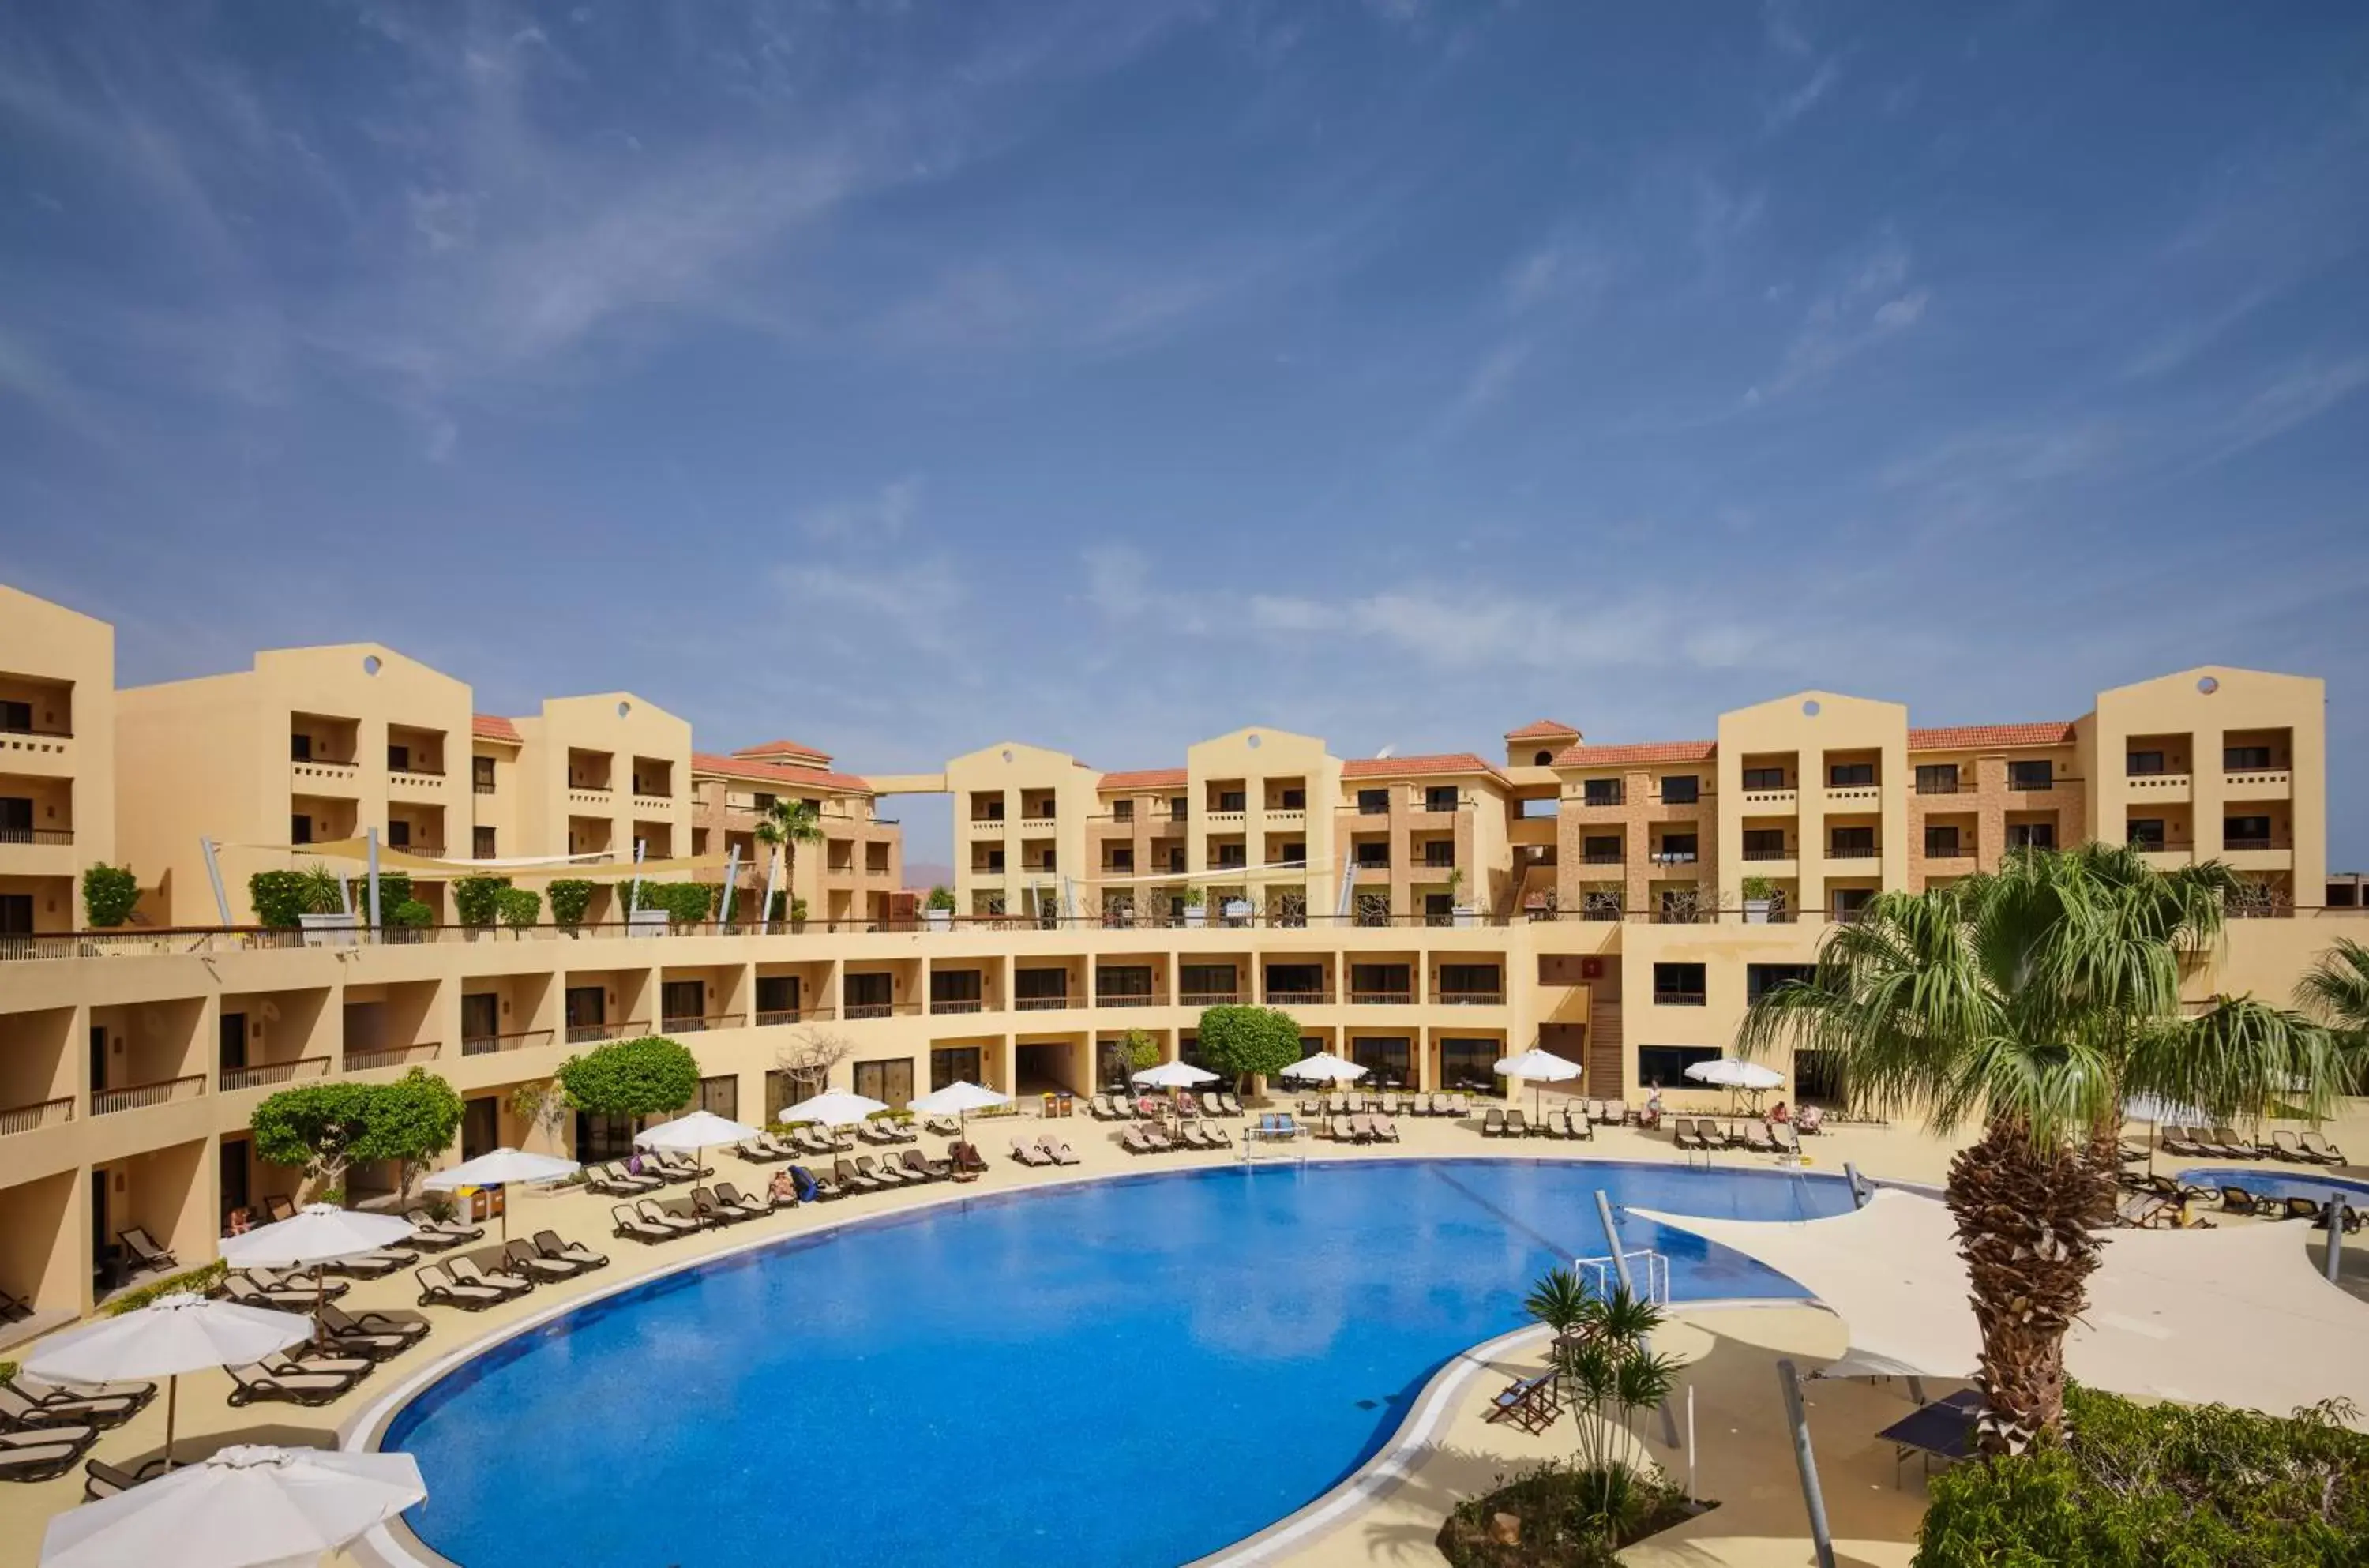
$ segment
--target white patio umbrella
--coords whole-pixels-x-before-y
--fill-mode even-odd
[[[814,1123],[831,1127],[853,1125],[888,1108],[885,1103],[843,1091],[827,1091],[781,1110],[777,1119],[785,1125]]]
[[[1178,1092],[1219,1080],[1220,1074],[1178,1060],[1162,1063],[1132,1073],[1132,1082],[1141,1086],[1169,1090],[1172,1110],[1181,1116],[1176,1099]]]
[[[956,1114],[962,1125],[962,1136],[967,1137],[967,1113],[972,1109],[982,1109],[1013,1103],[1013,1096],[969,1082],[958,1080],[910,1102],[910,1108],[928,1116]]]
[[[704,1149],[715,1145],[741,1143],[756,1136],[760,1129],[701,1109],[638,1133],[633,1141],[639,1147],[658,1150],[692,1153],[696,1164],[704,1169]]]
[[[120,1564],[172,1562],[185,1568],[288,1568],[313,1563],[427,1497],[417,1462],[409,1454],[235,1445],[134,1489],[55,1516],[48,1526],[40,1559],[41,1568],[116,1568]]]
[[[581,1169],[577,1162],[561,1157],[531,1153],[505,1146],[431,1174],[422,1184],[427,1189],[445,1191],[559,1180]],[[502,1236],[507,1243],[508,1201],[502,1205]]]
[[[1279,1077],[1316,1082],[1351,1082],[1363,1078],[1368,1070],[1365,1066],[1342,1059],[1329,1052],[1322,1052],[1291,1064],[1280,1070]]]
[[[1728,1087],[1756,1095],[1784,1082],[1782,1075],[1763,1065],[1730,1058],[1723,1058],[1691,1065],[1685,1070],[1685,1077],[1699,1082]]]
[[[1494,1064],[1494,1070],[1502,1077],[1531,1081],[1534,1087],[1534,1115],[1539,1114],[1541,1091],[1538,1086],[1546,1082],[1563,1082],[1582,1076],[1581,1066],[1539,1048],[1534,1047],[1517,1056],[1500,1059]]]
[[[331,1204],[312,1204],[289,1218],[222,1241],[220,1251],[223,1261],[232,1267],[312,1268],[316,1281],[316,1311],[326,1299],[322,1265],[368,1253],[407,1239],[413,1229],[409,1222],[394,1216],[348,1209]]]
[[[25,1370],[35,1378],[63,1383],[103,1383],[122,1379],[169,1379],[165,1455],[169,1467],[177,1413],[177,1376],[184,1371],[251,1363],[310,1338],[315,1325],[304,1316],[174,1292],[134,1310],[61,1333],[40,1343],[25,1362]]]

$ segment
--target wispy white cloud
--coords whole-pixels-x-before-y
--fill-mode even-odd
[[[1828,57],[1820,61],[1811,75],[1799,86],[1785,95],[1771,106],[1764,120],[1763,131],[1772,133],[1782,130],[1800,119],[1829,95],[1841,79],[1840,64],[1837,59]]]
[[[2313,362],[2291,369],[2250,395],[2221,421],[2216,440],[2210,443],[2206,461],[2222,461],[2275,439],[2330,411],[2369,383],[2369,357],[2358,357],[2332,363]]]
[[[1744,401],[1750,406],[1823,382],[1846,361],[1867,349],[1917,325],[1930,302],[1931,291],[1912,284],[1910,253],[1897,237],[1888,233],[1850,266],[1837,282],[1813,301],[1774,375],[1748,389]]]
[[[795,519],[798,529],[810,540],[827,543],[860,542],[877,545],[899,542],[920,515],[926,490],[924,476],[910,473],[883,484],[875,494],[861,500],[832,502],[805,509]]]

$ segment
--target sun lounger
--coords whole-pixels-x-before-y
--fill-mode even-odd
[[[308,1310],[327,1298],[308,1288],[281,1286],[266,1290],[243,1273],[224,1276],[220,1288],[223,1295],[240,1304],[267,1310]]]
[[[423,1208],[415,1208],[406,1212],[406,1217],[417,1230],[425,1230],[460,1241],[475,1241],[485,1235],[484,1227],[455,1219],[437,1219]]]
[[[1777,1153],[1777,1146],[1767,1122],[1753,1120],[1742,1124],[1743,1145],[1749,1152]]]
[[[952,1176],[953,1168],[950,1162],[943,1160],[930,1162],[919,1149],[908,1149],[900,1155],[900,1162],[908,1172],[916,1173],[931,1180],[942,1180]]]
[[[1400,1134],[1394,1121],[1387,1116],[1378,1116],[1368,1119],[1368,1134],[1374,1140],[1396,1143],[1401,1141]]]
[[[620,1237],[633,1239],[647,1243],[655,1243],[674,1239],[680,1233],[670,1228],[656,1225],[643,1219],[628,1205],[619,1204],[612,1207],[614,1234]],[[498,1293],[494,1293],[495,1299],[499,1300]]]
[[[2169,1224],[2168,1213],[2174,1210],[2174,1206],[2162,1196],[2152,1194],[2133,1194],[2127,1196],[2117,1205],[2115,1221],[2120,1227],[2146,1229],[2163,1228]]]
[[[2270,1133],[2271,1153],[2274,1158],[2294,1162],[2312,1162],[2302,1148],[2295,1133],[2284,1129],[2274,1129]]]
[[[865,1192],[877,1190],[882,1185],[876,1176],[866,1174],[846,1157],[842,1156],[833,1161],[833,1179],[845,1190],[853,1192]]]
[[[1236,1095],[1230,1092],[1220,1091],[1218,1096],[1223,1114],[1230,1117],[1242,1117],[1245,1114],[1243,1108]]]
[[[2166,1152],[2183,1157],[2195,1158],[2206,1157],[2207,1151],[2191,1138],[2186,1128],[2167,1124],[2158,1130],[2158,1142]]]
[[[2225,1185],[2221,1187],[2221,1206],[2225,1212],[2236,1214],[2259,1215],[2264,1212],[2268,1205],[2247,1188],[2234,1185]]]
[[[2212,1129],[2214,1139],[2231,1155],[2237,1158],[2255,1159],[2265,1157],[2265,1151],[2253,1141],[2240,1136],[2230,1127],[2217,1126]]]
[[[1493,1108],[1483,1114],[1481,1128],[1482,1137],[1506,1136],[1507,1127],[1504,1111]]]
[[[858,1175],[871,1178],[881,1189],[899,1187],[905,1185],[905,1179],[900,1170],[895,1167],[892,1160],[887,1169],[883,1169],[880,1162],[870,1154],[855,1157],[854,1163]]]
[[[1327,1117],[1326,1127],[1327,1135],[1336,1142],[1345,1142],[1360,1141],[1356,1129],[1356,1122],[1346,1114],[1337,1113]]]
[[[390,1274],[412,1261],[385,1252],[372,1252],[348,1256],[320,1265],[327,1272],[355,1278],[379,1278]]]
[[[32,1446],[0,1448],[0,1480],[33,1482],[52,1479],[67,1473],[82,1457],[87,1447],[86,1443],[54,1441]]]
[[[816,1201],[829,1201],[847,1196],[847,1190],[833,1178],[818,1176],[803,1164],[793,1164],[790,1168],[794,1180],[798,1183],[802,1190],[811,1188]]]
[[[401,1333],[373,1332],[358,1328],[338,1330],[330,1328],[325,1320],[316,1320],[319,1333],[312,1347],[325,1355],[358,1358],[372,1362],[385,1361],[407,1349],[416,1341]]]
[[[636,1201],[635,1211],[640,1217],[650,1223],[664,1227],[681,1234],[693,1233],[701,1228],[701,1221],[693,1216],[681,1214],[670,1209],[655,1199],[646,1197]]]
[[[574,1277],[584,1270],[578,1265],[565,1260],[544,1256],[524,1239],[512,1239],[504,1244],[501,1254],[505,1264],[504,1274],[538,1282],[552,1282]]]
[[[274,1371],[260,1364],[226,1368],[235,1383],[227,1401],[234,1408],[259,1400],[281,1401],[309,1406],[326,1405],[353,1389],[360,1377],[350,1372],[308,1369]]]
[[[533,1289],[534,1282],[532,1278],[498,1268],[492,1271],[482,1269],[472,1257],[455,1257],[445,1266],[457,1282],[493,1288],[513,1297],[526,1295]]]
[[[2323,1135],[2316,1131],[2305,1131],[2300,1136],[2300,1145],[2306,1157],[2320,1164],[2337,1166],[2346,1163],[2342,1151],[2327,1141]]]
[[[1691,1117],[1673,1117],[1672,1126],[1674,1144],[1680,1150],[1705,1150],[1708,1145],[1697,1129],[1698,1123]]]
[[[1778,1153],[1799,1158],[1802,1152],[1798,1138],[1798,1128],[1791,1123],[1780,1123],[1770,1129]]]
[[[127,1492],[166,1471],[166,1462],[161,1457],[148,1462],[136,1472],[128,1472],[103,1460],[92,1459],[86,1461],[85,1502],[94,1502]]]
[[[693,1188],[691,1199],[694,1213],[710,1223],[720,1224],[739,1223],[761,1217],[762,1211],[724,1200],[717,1192],[706,1185]]]
[[[0,1387],[0,1422],[26,1428],[50,1428],[85,1425],[105,1429],[120,1425],[140,1410],[140,1402],[125,1396],[93,1399],[73,1398],[34,1398],[13,1381]]]
[[[350,1313],[334,1304],[323,1306],[316,1315],[319,1322],[333,1334],[392,1335],[415,1344],[430,1333],[431,1325],[423,1318],[415,1315],[396,1316],[375,1310]]]
[[[21,1372],[6,1381],[5,1386],[38,1406],[57,1409],[77,1405],[104,1407],[110,1416],[119,1404],[128,1404],[130,1413],[138,1411],[152,1402],[159,1386],[153,1381],[125,1379],[100,1383],[72,1383],[36,1379]],[[103,1427],[114,1423],[94,1415],[84,1417]]]
[[[142,1227],[132,1227],[118,1233],[118,1238],[132,1259],[140,1268],[154,1271],[177,1271],[180,1266],[174,1254],[155,1242]]]
[[[981,1174],[990,1168],[973,1142],[964,1141],[950,1145],[947,1154],[958,1173]]]
[[[2203,1127],[2184,1128],[2187,1141],[2198,1154],[2214,1158],[2234,1158],[2234,1151],[2219,1142]]]
[[[1508,1423],[1531,1435],[1542,1434],[1552,1425],[1562,1412],[1557,1375],[1551,1371],[1529,1379],[1516,1379],[1494,1398],[1486,1418],[1489,1424]]]
[[[1150,1154],[1155,1151],[1143,1127],[1137,1125],[1129,1125],[1121,1132],[1121,1145],[1128,1153],[1139,1155]]]
[[[1516,1109],[1508,1109],[1505,1114],[1505,1136],[1519,1138],[1529,1136],[1530,1132],[1525,1114]]]
[[[730,1181],[719,1181],[715,1185],[715,1196],[723,1205],[734,1207],[745,1211],[750,1218],[758,1218],[772,1212],[777,1207],[794,1206],[795,1197],[787,1204],[775,1204],[769,1192],[753,1196],[746,1194]]]

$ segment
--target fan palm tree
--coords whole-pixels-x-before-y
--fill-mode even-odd
[[[1982,1135],[1952,1160],[1944,1196],[1954,1217],[1983,1345],[1978,1379],[1988,1408],[1978,1436],[1986,1452],[2013,1452],[2063,1422],[2063,1335],[2086,1301],[2086,1279],[2100,1261],[2100,1222],[2112,1212],[2123,1097],[2146,1093],[2228,1118],[2259,1114],[2275,1097],[2321,1115],[2341,1085],[2330,1035],[2310,1020],[2245,998],[2217,997],[2193,1015],[2180,1004],[2181,973],[2205,962],[2218,940],[2233,875],[2217,862],[2160,873],[2128,847],[2091,844],[2071,853],[2014,852],[1998,871],[1920,894],[1885,893],[1821,942],[1816,977],[1772,989],[1748,1009],[1737,1043],[1745,1056],[1786,1044],[1833,1053],[1851,1102],[1878,1114],[1919,1114],[1935,1133],[1979,1124]]]
[[[753,834],[758,841],[777,849],[784,854],[786,906],[794,908],[797,899],[794,886],[798,845],[822,843],[826,838],[816,807],[806,801],[774,797],[761,815]],[[771,920],[773,911],[767,910],[764,917]]]
[[[2331,1030],[2347,1062],[2345,1091],[2355,1093],[2369,1083],[2369,948],[2349,938],[2340,938],[2297,985],[2297,995],[2305,1009],[2322,1020]]]

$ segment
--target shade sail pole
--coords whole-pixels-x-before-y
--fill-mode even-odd
[[[1595,1196],[1599,1218],[1606,1234],[1616,1275],[1623,1291],[1632,1299],[1637,1298],[1633,1281],[1618,1233],[1612,1207],[1605,1191],[1597,1188]],[[1666,1397],[1659,1402],[1658,1411],[1665,1447],[1676,1448],[1679,1440],[1675,1416]],[[1649,1338],[1640,1346],[1650,1356],[1651,1346]]]
[[[212,893],[217,908],[220,926],[227,928],[235,923],[220,870],[215,841],[209,837],[201,837],[200,845]]]
[[[770,933],[771,912],[776,898],[782,860],[781,846],[775,845],[769,861],[764,906],[761,912],[759,930],[761,935]]]
[[[738,845],[731,846],[727,860],[717,917],[719,928],[730,925],[738,870]]]
[[[382,910],[378,829],[372,827],[366,831],[369,924],[374,929],[382,927]]]
[[[1789,1358],[1780,1358],[1777,1367],[1818,1568],[1836,1568],[1836,1559],[1795,1364]]]

